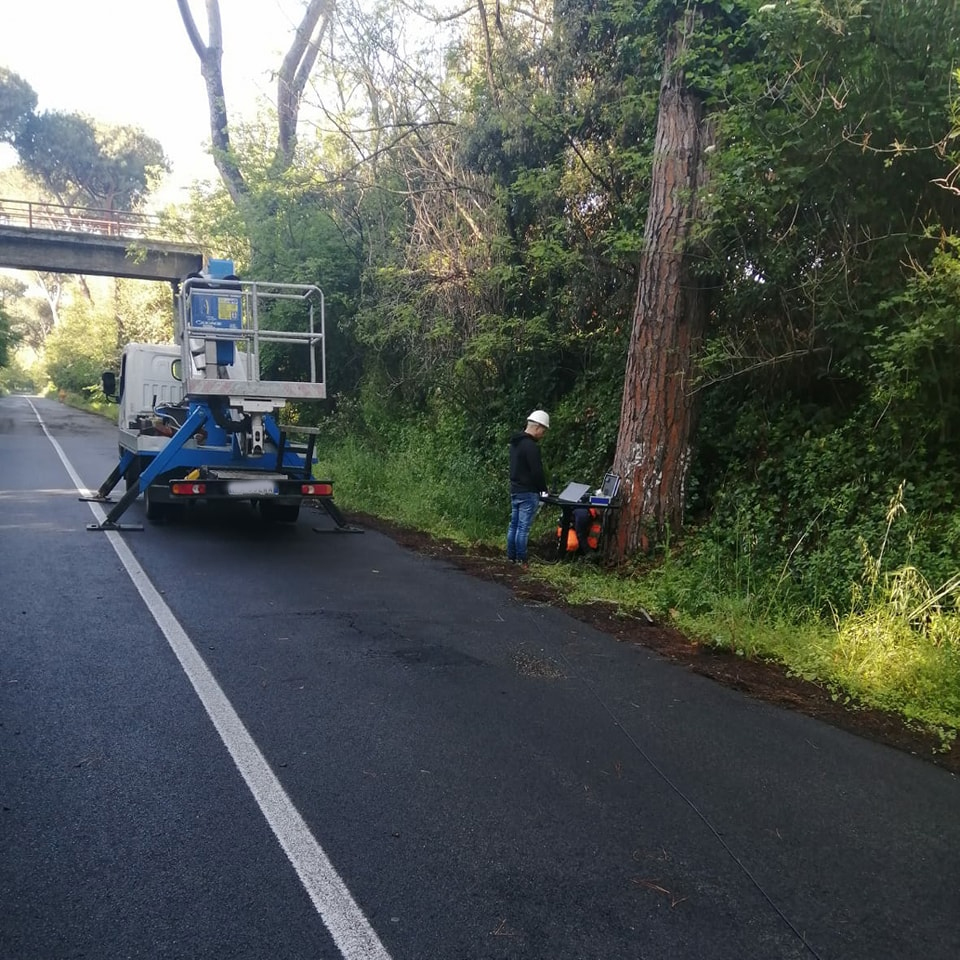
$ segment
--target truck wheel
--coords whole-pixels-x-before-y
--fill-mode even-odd
[[[275,522],[294,523],[298,520],[300,504],[281,504],[267,500],[259,500],[259,508],[262,519],[267,522]]]
[[[163,522],[169,519],[171,504],[163,502],[158,502],[152,494],[149,487],[143,492],[144,499],[145,511],[147,519],[152,522]]]
[[[152,487],[148,487],[143,496],[146,516],[150,522],[163,523],[172,521],[180,517],[185,511],[187,504],[174,502],[163,499],[158,499],[155,493],[151,495]]]
[[[144,505],[147,519],[152,522],[167,522],[180,518],[186,511],[189,504],[182,501],[171,500],[171,496],[166,488],[169,481],[182,478],[186,474],[186,469],[177,469],[160,474],[144,492]],[[145,467],[148,462],[147,458],[143,458]]]

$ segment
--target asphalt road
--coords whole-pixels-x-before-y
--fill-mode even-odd
[[[0,400],[0,952],[2,960],[153,958],[193,960],[482,960],[486,958],[581,960],[955,960],[960,954],[960,780],[937,767],[806,718],[754,701],[575,622],[552,608],[518,602],[507,590],[401,548],[376,532],[341,536],[310,514],[293,526],[267,526],[248,510],[197,511],[191,522],[120,534],[87,531],[94,516],[76,488],[95,489],[116,463],[116,441],[110,423],[49,401],[11,396]],[[123,519],[144,520],[139,501]]]

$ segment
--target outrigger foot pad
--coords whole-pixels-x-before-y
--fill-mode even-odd
[[[143,524],[122,524],[109,521],[105,521],[99,524],[95,523],[87,524],[85,528],[89,531],[144,531]]]
[[[110,503],[114,503],[113,497],[108,496],[84,496],[78,497],[78,501],[85,502]]]

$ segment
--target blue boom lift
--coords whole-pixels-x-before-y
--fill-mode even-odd
[[[119,462],[90,500],[113,504],[102,523],[88,524],[88,530],[140,530],[143,526],[118,523],[133,501],[143,493],[147,518],[152,521],[171,519],[197,500],[249,500],[267,521],[295,522],[303,500],[313,500],[328,513],[339,529],[350,529],[334,503],[332,482],[312,477],[316,429],[281,425],[277,416],[288,401],[322,400],[326,397],[324,292],[317,286],[239,280],[234,274],[231,260],[211,260],[203,273],[186,278],[175,292],[176,314],[175,345],[129,344],[123,351],[118,391],[115,374],[104,373],[104,393],[118,398]],[[260,372],[267,364],[292,378],[265,381]],[[109,495],[122,478],[127,490],[115,504]],[[290,443],[289,435],[304,435],[306,442]]]

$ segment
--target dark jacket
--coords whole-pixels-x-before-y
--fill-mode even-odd
[[[514,434],[509,440],[510,460],[510,494],[531,492],[540,493],[548,489],[546,477],[542,462],[539,446],[536,440],[528,433],[522,431]]]

